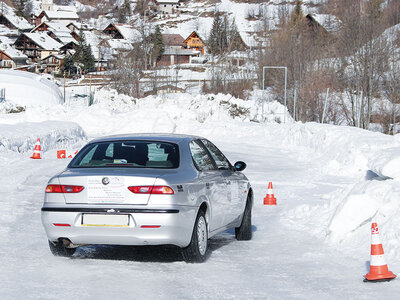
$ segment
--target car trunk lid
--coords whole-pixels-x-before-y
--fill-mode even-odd
[[[153,186],[157,176],[152,172],[147,170],[117,169],[105,169],[70,169],[65,171],[59,175],[59,181],[61,185],[75,185],[85,187],[80,193],[64,193],[65,202],[68,204],[123,204],[146,205],[149,199],[150,194],[134,194],[127,187],[134,186]]]

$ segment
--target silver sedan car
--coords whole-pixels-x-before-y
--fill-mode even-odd
[[[201,137],[171,134],[144,134],[142,135],[121,135],[102,138],[91,141],[74,157],[65,170],[50,179],[46,188],[44,202],[42,209],[42,222],[48,238],[51,252],[55,255],[64,256],[72,256],[78,246],[92,244],[125,245],[175,245],[181,248],[184,259],[188,262],[201,262],[205,260],[209,238],[230,228],[234,228],[237,240],[250,240],[252,236],[251,219],[251,212],[253,201],[253,192],[247,177],[240,172],[247,166],[244,162],[238,160],[233,166],[223,154],[213,143]]]

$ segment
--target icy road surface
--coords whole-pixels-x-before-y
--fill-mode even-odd
[[[362,283],[362,276],[368,272],[369,248],[355,256],[346,254],[346,249],[336,249],[305,230],[306,226],[288,220],[286,213],[302,203],[321,203],[326,195],[353,184],[355,179],[341,176],[321,175],[316,166],[300,161],[297,151],[267,146],[261,147],[215,141],[232,161],[243,160],[249,164],[245,172],[251,181],[255,192],[255,205],[253,209],[254,236],[252,241],[236,241],[232,231],[223,233],[210,240],[210,252],[208,260],[202,264],[185,264],[175,248],[157,247],[136,248],[111,246],[90,246],[80,248],[72,259],[55,257],[49,251],[45,234],[40,221],[40,212],[44,189],[49,177],[66,166],[67,161],[53,159],[31,160],[25,155],[14,153],[0,158],[0,203],[1,207],[0,230],[0,299],[220,299],[396,299],[400,292],[400,279],[383,283]],[[278,206],[262,206],[268,182],[272,180]],[[389,269],[396,273],[400,270],[400,262],[388,261]]]

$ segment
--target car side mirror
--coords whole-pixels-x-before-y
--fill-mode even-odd
[[[242,161],[237,161],[234,165],[235,170],[238,171],[242,171],[246,168],[247,164]]]

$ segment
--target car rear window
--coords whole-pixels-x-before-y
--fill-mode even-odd
[[[113,167],[153,168],[162,168],[166,169],[177,168],[179,165],[179,153],[178,146],[173,143],[153,141],[134,141],[122,141],[102,142],[90,144],[84,147],[72,161],[68,167],[73,168]]]

